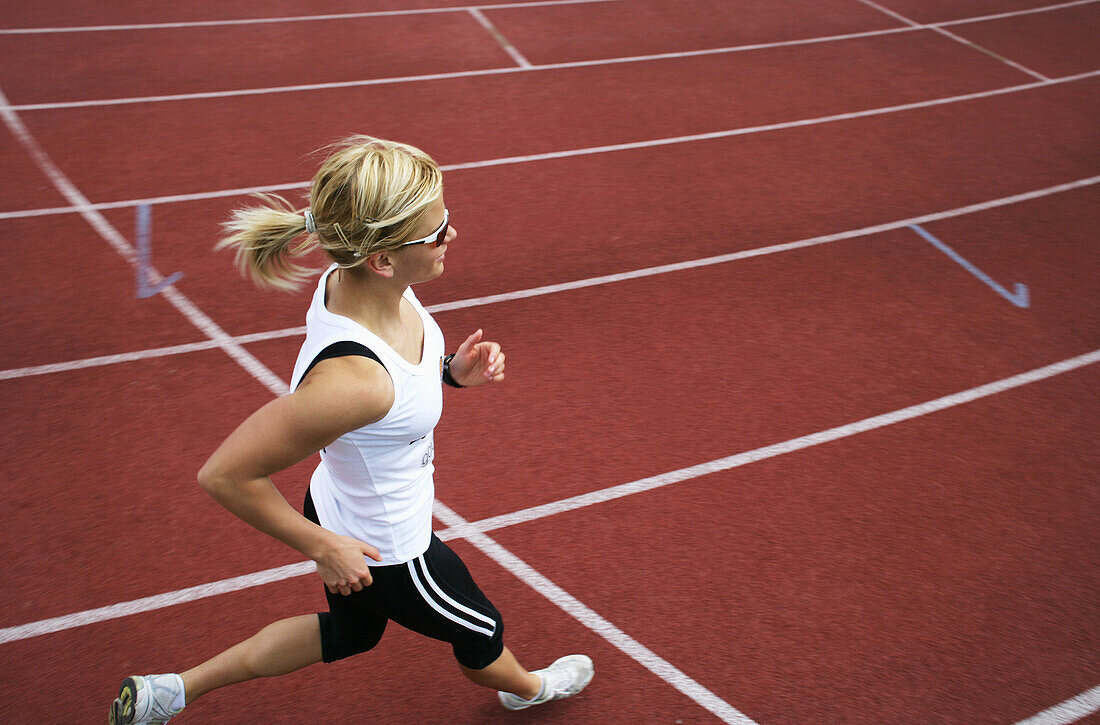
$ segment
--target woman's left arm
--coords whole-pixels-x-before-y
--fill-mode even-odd
[[[490,382],[497,382],[504,379],[505,357],[498,342],[482,341],[483,332],[480,328],[461,344],[449,363],[449,372],[454,381],[464,387],[471,387]]]

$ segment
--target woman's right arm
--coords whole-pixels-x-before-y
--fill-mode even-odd
[[[382,366],[362,356],[329,359],[318,364],[292,394],[275,399],[247,418],[216,450],[198,473],[199,484],[219,503],[241,519],[313,559],[329,591],[348,594],[372,583],[365,556],[380,559],[378,551],[369,544],[331,532],[307,520],[286,501],[269,477],[318,451],[345,433],[381,419],[393,404],[394,392],[390,378]]]

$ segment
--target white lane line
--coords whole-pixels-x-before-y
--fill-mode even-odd
[[[81,108],[210,99],[338,89],[462,78],[525,72],[529,69],[510,67],[464,71],[446,72],[419,75],[295,85],[231,90],[102,99],[21,104],[12,108],[19,111],[34,111]]]
[[[518,2],[493,5],[475,5],[348,13],[235,19],[204,21],[194,21],[88,26],[67,26],[0,29],[0,35],[54,34],[59,33],[117,31],[228,26],[352,19],[461,12],[479,9],[503,9],[613,2],[618,0],[539,0],[530,2]]]
[[[333,20],[442,13],[447,12],[465,12],[471,9],[488,10],[610,2],[616,0],[544,0],[540,1],[487,5],[456,6],[452,7],[363,12],[219,20],[87,26],[69,26],[10,28],[0,28],[0,35],[21,35],[140,30],[243,25]],[[1043,12],[1092,3],[1099,0],[1070,0],[1070,1],[1032,8],[927,24],[921,27],[942,26],[985,21]]]
[[[807,448],[930,414],[1072,371],[1100,361],[1100,348],[1092,352],[953,394],[887,413],[746,452],[547,504],[475,522],[452,525],[436,534],[444,541],[465,538],[487,531],[526,522],[656,488]],[[174,605],[178,603],[236,591],[312,572],[315,567],[307,561],[131,601],[21,625],[0,629],[0,644],[20,640]]]
[[[1071,7],[1090,4],[1099,0],[1074,0],[1070,2],[1065,2],[1023,10],[1011,11],[959,19],[949,21],[930,24],[929,27],[941,27],[987,21],[1058,10]]]
[[[972,49],[987,55],[1003,63],[1035,78],[1042,80],[1049,80],[1048,76],[1040,73],[1016,61],[1010,59],[975,42],[954,33],[943,28],[934,28],[935,31]]]
[[[726,138],[870,117],[957,103],[1008,94],[1100,76],[1100,70],[1045,81],[1041,81],[954,96],[799,120],[695,134],[543,153],[508,157],[472,162],[450,164],[442,168],[447,171],[481,168],[631,150],[636,150],[661,146]]]
[[[0,630],[0,644],[26,639],[100,622],[164,608],[279,581],[315,572],[317,567],[313,561],[306,561],[156,595],[39,621],[32,623]]]
[[[135,249],[100,212],[92,208],[88,200],[57,167],[11,108],[5,95],[0,88],[0,114],[8,128],[58,190],[74,208],[128,264],[137,267],[139,261]],[[255,357],[236,342],[219,326],[174,287],[167,287],[159,293],[189,321],[270,390],[278,395],[286,391],[286,385]],[[150,283],[155,285],[164,279],[154,268],[147,267]]]
[[[921,25],[917,24],[885,29],[800,39],[695,50],[544,64],[533,64],[528,67],[509,67],[447,72],[409,76],[403,76],[244,89],[87,100],[20,104],[12,107],[18,111],[31,111],[206,99],[279,93],[301,92],[475,77],[534,71],[554,70],[714,55],[784,47],[790,47],[926,30],[936,30],[948,26],[1050,11],[1074,6],[1094,3],[1100,0],[1076,0],[1069,2],[1037,8]]]
[[[798,249],[905,228],[913,224],[921,224],[995,208],[1100,183],[1100,175],[1060,185],[917,217],[784,243],[665,265],[523,290],[433,305],[430,309],[440,312],[513,300],[684,270],[724,263]]]
[[[275,193],[305,189],[309,189],[310,181],[302,181],[281,184],[202,192],[154,197],[113,202],[90,203],[89,208],[98,211],[131,208],[148,204],[153,205],[180,203],[249,195],[260,193]],[[60,214],[74,213],[78,210],[73,207],[52,207],[48,208],[4,212],[0,212],[0,219],[27,218]]]
[[[848,231],[721,255],[533,288],[430,305],[426,308],[433,313],[456,310],[521,299],[723,263],[829,243],[879,233],[982,211],[1035,199],[1100,183],[1100,175],[1058,185],[944,211]],[[0,371],[0,380],[26,377],[204,350],[219,346],[214,341],[187,344]],[[231,339],[241,344],[305,335],[305,326],[294,327],[235,336]]]
[[[457,529],[438,532],[441,538],[466,538],[470,533],[483,532],[527,522],[742,466],[910,420],[1052,377],[1100,361],[1100,349],[1089,353],[1017,375],[936,399],[743,453],[553,502],[482,520]]]
[[[590,608],[543,575],[517,556],[483,533],[472,532],[466,539],[478,550],[586,627],[647,669],[656,676],[723,721],[735,725],[756,725],[756,723],[722,699]],[[453,529],[469,525],[463,518],[437,501],[433,513],[438,519]]]
[[[101,356],[77,360],[11,369],[0,371],[0,380],[19,378],[129,362],[220,348],[220,341],[209,340]],[[305,326],[232,336],[231,339],[241,345],[298,335],[304,336],[306,332]]]
[[[476,77],[537,71],[555,70],[714,55],[781,47],[796,46],[899,33],[912,32],[915,28],[902,27],[880,30],[796,40],[688,51],[680,51],[613,58],[532,65],[528,67],[508,67],[445,72],[408,76],[402,76],[269,87],[147,96],[22,104],[12,107],[19,111],[33,111],[193,100],[325,90]]]
[[[1074,697],[1015,724],[1016,725],[1068,725],[1100,711],[1100,684]]]
[[[1100,76],[1100,70],[1065,77],[961,95],[905,104],[759,126],[744,127],[713,132],[551,152],[441,165],[441,169],[446,172],[575,157],[718,139],[869,117],[957,103],[1036,89]],[[105,210],[135,207],[140,205],[178,203],[247,195],[256,193],[289,191],[309,188],[310,181],[302,181],[275,185],[249,187],[89,204],[86,208],[92,210]],[[43,209],[21,210],[0,212],[0,220],[36,217],[77,212],[77,207],[53,207]]]
[[[526,58],[495,26],[485,15],[480,9],[474,8],[470,8],[470,14],[496,41],[521,68],[528,69],[534,67]]]
[[[987,55],[1022,72],[1040,80],[1049,80],[1047,77],[1022,65],[969,40],[938,26],[932,26],[932,30],[956,42]],[[862,3],[896,19],[915,29],[925,27],[920,24],[871,0],[858,0]]]
[[[15,379],[39,375],[71,371],[94,367],[111,365],[134,361],[175,355],[210,349],[219,347],[218,343],[212,340],[183,344],[124,353],[113,354],[57,363],[17,368],[0,371],[0,380]],[[233,338],[239,343],[239,338]]]

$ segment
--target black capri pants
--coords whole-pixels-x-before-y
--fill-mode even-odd
[[[425,636],[451,643],[455,657],[460,664],[470,669],[484,669],[503,653],[503,621],[498,611],[476,585],[461,558],[433,534],[428,550],[416,559],[402,564],[370,567],[373,583],[357,592],[353,591],[347,596],[325,590],[330,612],[319,613],[323,662],[331,662],[372,649],[380,640],[389,620]],[[308,488],[302,514],[313,523],[320,523]]]

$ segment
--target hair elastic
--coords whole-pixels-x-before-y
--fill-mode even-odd
[[[315,219],[311,211],[307,209],[304,213],[305,221],[305,225],[307,233],[316,233],[317,229]]]

